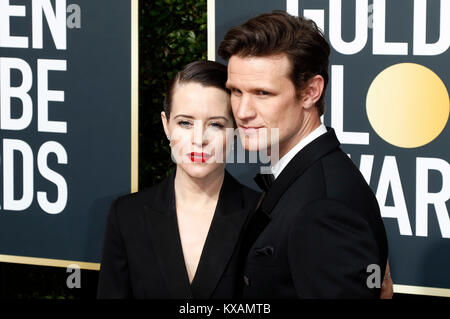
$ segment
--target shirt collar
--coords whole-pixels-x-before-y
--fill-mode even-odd
[[[276,179],[280,175],[282,171],[297,153],[301,151],[304,147],[320,136],[327,132],[325,125],[321,123],[319,126],[300,141],[274,165],[271,168],[272,173]]]

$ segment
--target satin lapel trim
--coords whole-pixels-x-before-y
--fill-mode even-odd
[[[210,298],[223,274],[234,252],[244,223],[248,214],[249,210],[245,210],[236,211],[232,213],[222,214],[217,211],[214,216],[207,237],[191,288],[196,298],[206,299]]]
[[[194,298],[190,286],[183,254],[176,215],[171,213],[161,213],[146,206],[144,207],[146,220],[152,245],[155,251],[158,262],[162,273],[173,298],[181,299]]]

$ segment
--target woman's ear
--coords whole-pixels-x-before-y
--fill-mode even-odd
[[[164,111],[162,111],[161,114],[161,118],[164,130],[167,137],[170,138],[170,136],[168,128],[168,120]]]
[[[307,85],[303,93],[303,107],[307,109],[313,107],[320,98],[322,94],[324,87],[324,80],[322,76],[320,75],[316,75],[309,80]]]

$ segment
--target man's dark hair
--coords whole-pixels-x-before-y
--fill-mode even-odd
[[[170,118],[170,114],[174,89],[177,84],[196,83],[200,84],[205,87],[213,87],[221,89],[230,95],[230,91],[226,88],[227,74],[227,70],[226,66],[220,63],[212,61],[197,61],[188,64],[180,71],[175,76],[169,83],[167,92],[164,101],[164,111],[168,120]]]
[[[290,77],[297,90],[299,96],[309,80],[316,75],[321,75],[324,80],[324,88],[321,98],[315,103],[321,116],[325,110],[325,92],[328,81],[328,67],[330,51],[330,47],[323,34],[314,21],[301,17],[295,17],[283,11],[274,11],[270,13],[262,14],[249,20],[242,25],[231,28],[226,34],[218,49],[218,54],[227,61],[231,56],[236,55],[241,57],[254,56],[262,57],[280,54],[286,54],[292,66]]]

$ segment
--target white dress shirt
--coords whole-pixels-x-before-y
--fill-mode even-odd
[[[298,143],[275,164],[271,168],[272,173],[276,179],[287,165],[297,153],[301,151],[304,147],[320,136],[327,132],[325,125],[321,123],[318,127],[309,134]]]

